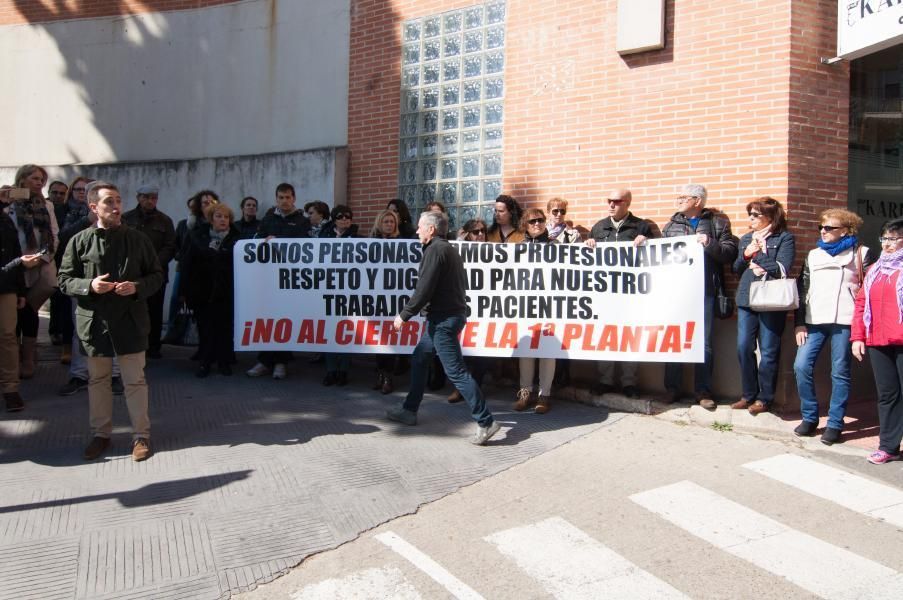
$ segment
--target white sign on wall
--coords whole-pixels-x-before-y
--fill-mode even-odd
[[[837,53],[840,58],[852,59],[864,56],[903,42],[903,0],[838,0],[838,44]]]

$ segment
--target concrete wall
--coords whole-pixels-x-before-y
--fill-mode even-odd
[[[348,53],[350,0],[252,0],[194,10],[110,16],[79,20],[38,22],[39,16],[30,16],[31,23],[0,25],[0,69],[7,83],[0,97],[0,139],[0,165],[13,166],[28,162],[50,165],[82,164],[237,156],[338,146],[347,144]]]

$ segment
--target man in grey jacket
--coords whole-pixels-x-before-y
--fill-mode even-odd
[[[424,250],[419,269],[418,281],[412,296],[394,322],[395,329],[400,330],[403,323],[426,309],[427,331],[423,334],[412,355],[410,388],[404,403],[387,411],[387,419],[409,425],[416,425],[418,410],[423,397],[428,367],[435,352],[442,364],[448,378],[468,404],[478,427],[470,442],[476,445],[483,445],[500,430],[500,425],[494,419],[477,384],[465,366],[458,336],[466,324],[466,278],[462,259],[456,250],[447,242],[448,217],[439,212],[426,212],[420,216],[417,233]]]

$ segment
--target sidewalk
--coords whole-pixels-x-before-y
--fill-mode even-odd
[[[87,392],[64,398],[54,393],[67,379],[67,369],[58,363],[59,349],[43,344],[36,377],[22,385],[26,411],[0,415],[0,599],[109,598],[226,598],[279,576],[311,554],[333,548],[371,528],[622,418],[603,409],[562,401],[546,415],[510,412],[512,390],[490,392],[490,403],[504,429],[487,447],[473,447],[467,440],[474,428],[465,405],[444,402],[448,390],[426,397],[417,428],[386,422],[383,411],[404,396],[401,391],[386,397],[370,390],[373,371],[371,358],[355,358],[349,387],[322,387],[323,365],[308,365],[302,354],[289,366],[289,380],[249,379],[242,372],[252,364],[252,356],[243,356],[232,377],[195,378],[190,348],[164,347],[164,359],[150,362],[146,372],[151,391],[152,447],[155,453],[147,462],[132,462],[125,404],[117,399],[112,449],[100,460],[86,464],[80,456],[87,441]],[[399,388],[406,389],[406,376],[396,378]]]

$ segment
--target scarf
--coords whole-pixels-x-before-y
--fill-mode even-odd
[[[894,274],[903,270],[903,249],[890,254],[882,253],[874,265],[868,272],[865,277],[864,287],[865,301],[863,321],[868,332],[871,322],[870,295],[871,286],[877,281],[879,277],[883,277],[889,280]],[[900,313],[900,322],[903,323],[903,277],[898,277],[895,288],[897,300],[898,309]]]
[[[67,201],[68,207],[65,219],[63,224],[60,225],[61,229],[72,225],[81,219],[87,216],[89,211],[88,207],[86,203],[82,203],[71,198]]]
[[[551,225],[547,225],[548,237],[553,240],[557,239],[560,234],[566,229],[566,222],[562,222],[560,224],[553,226]]]
[[[43,198],[38,195],[34,195],[29,199],[16,202],[14,206],[17,225],[25,235],[26,247],[28,251],[37,251],[45,247],[52,256],[54,247],[50,216]],[[38,239],[38,234],[40,234],[40,245]]]
[[[854,235],[848,235],[835,242],[827,243],[819,239],[817,243],[817,247],[823,250],[831,256],[834,257],[848,249],[853,248],[858,244],[858,238]]]
[[[224,240],[229,233],[228,229],[224,231],[220,232],[215,231],[212,226],[210,228],[210,239],[209,248],[215,251],[219,250]]]
[[[324,227],[328,225],[331,221],[327,219],[323,219],[320,224],[315,226],[311,225],[310,233],[310,237],[319,237]]]

